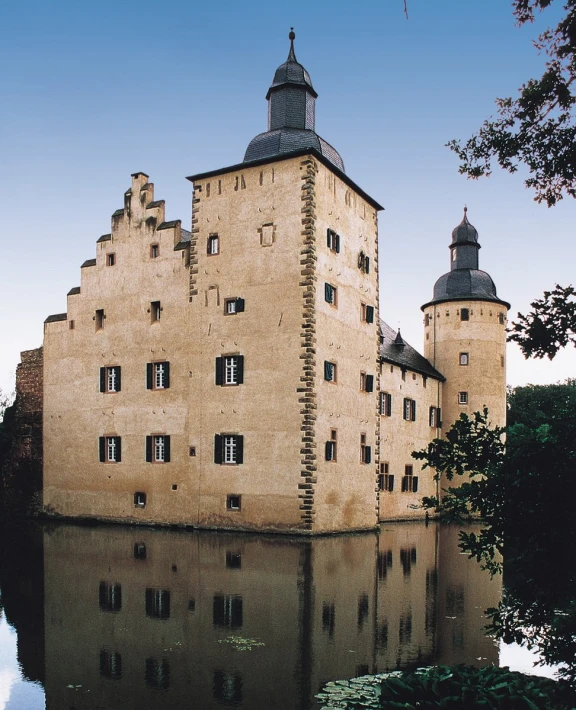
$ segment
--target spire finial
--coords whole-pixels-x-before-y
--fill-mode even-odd
[[[291,30],[289,34],[290,43],[290,49],[287,61],[290,62],[297,62],[295,54],[294,45],[294,41],[296,37],[293,26],[292,28],[291,26]]]

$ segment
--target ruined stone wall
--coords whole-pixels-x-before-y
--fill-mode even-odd
[[[40,513],[42,505],[42,420],[43,395],[43,348],[21,352],[21,361],[16,370],[16,397],[13,407],[7,411],[4,422],[9,441],[4,459],[0,464],[0,508],[3,514],[27,515]]]

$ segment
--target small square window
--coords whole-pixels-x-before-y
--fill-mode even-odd
[[[219,235],[210,235],[207,242],[207,255],[215,255],[219,254]]]
[[[340,237],[333,229],[327,229],[327,245],[328,249],[334,253],[340,253]]]
[[[178,485],[176,484],[172,484],[172,491],[177,491],[178,489]]]
[[[134,544],[134,558],[140,560],[145,560],[147,556],[146,544],[142,542],[138,542]]]
[[[134,506],[144,508],[146,505],[146,493],[142,492],[135,492],[134,495]]]
[[[161,302],[159,301],[151,302],[150,307],[151,319],[151,323],[154,323],[160,320],[162,311]]]
[[[239,313],[244,312],[245,304],[244,299],[240,298],[232,298],[228,299],[225,299],[224,306],[224,315],[233,315]]]
[[[195,457],[196,455],[196,448],[194,447],[190,447],[189,450],[189,454],[191,457]]]
[[[69,329],[72,330],[75,328],[75,322],[72,318],[69,322]]]
[[[459,356],[459,364],[462,366],[467,366],[469,363],[469,354],[465,352],[461,352]]]
[[[458,395],[458,400],[460,405],[467,405],[468,403],[468,392],[459,392]]]
[[[241,553],[228,551],[226,553],[226,567],[229,569],[241,569],[242,564],[242,560]]]
[[[469,321],[470,312],[468,308],[461,308],[460,311],[460,320],[463,321]]]
[[[106,265],[109,266],[114,266],[116,262],[115,255],[115,253],[108,253],[106,257]]]
[[[505,317],[504,313],[500,312],[498,315],[498,317],[499,323],[503,325],[505,322]]]
[[[150,257],[151,259],[155,259],[159,257],[159,245],[157,244],[152,244],[150,247]]]
[[[104,310],[103,309],[99,309],[95,311],[95,317],[94,317],[96,328],[97,331],[102,329],[104,324],[105,316]]]
[[[241,511],[241,495],[227,495],[227,509],[233,511]]]

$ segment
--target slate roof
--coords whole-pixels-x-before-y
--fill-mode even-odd
[[[245,152],[244,162],[250,162],[293,152],[308,148],[313,148],[326,158],[341,171],[345,172],[343,161],[337,150],[312,130],[283,127],[278,129],[261,133],[251,140]]]
[[[476,269],[456,269],[441,276],[435,283],[433,293],[433,300],[421,307],[424,308],[430,304],[458,300],[479,300],[496,302],[509,308],[510,304],[498,298],[495,285],[489,274],[484,271]]]
[[[111,234],[103,234],[97,241],[97,243],[99,243],[112,240],[111,239]]]
[[[156,229],[158,230],[156,231],[168,229],[175,227],[179,224],[181,224],[181,220],[174,220],[172,221],[164,222],[159,225]]]
[[[429,361],[411,346],[403,340],[398,331],[396,331],[380,319],[380,331],[381,335],[380,354],[381,360],[410,370],[444,382],[445,378],[440,372],[433,367]]]
[[[96,260],[94,257],[93,259],[89,259],[84,262],[81,266],[81,268],[89,267],[97,265],[96,264]]]
[[[175,251],[183,249],[189,245],[191,241],[191,232],[181,228],[181,239],[179,243],[175,245],[174,249]]]
[[[59,313],[61,314],[56,314],[48,316],[45,320],[44,323],[49,323],[54,322],[63,321],[67,320],[67,313]]]
[[[70,290],[67,295],[69,296],[72,295],[76,295],[81,293],[81,289],[78,285],[78,287],[74,287],[71,289]]]

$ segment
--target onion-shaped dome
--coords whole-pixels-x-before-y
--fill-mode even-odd
[[[452,232],[452,244],[461,244],[465,243],[478,244],[478,233],[475,227],[468,221],[467,214],[467,207],[464,207],[464,215],[462,221]]]

